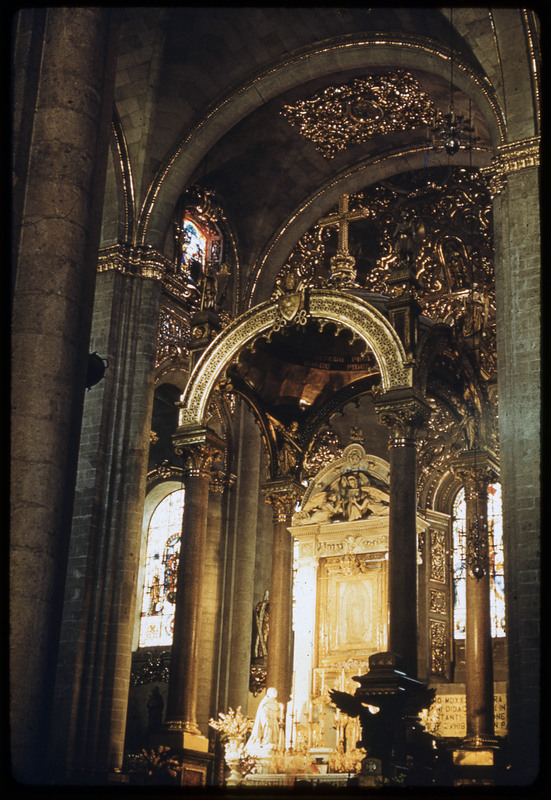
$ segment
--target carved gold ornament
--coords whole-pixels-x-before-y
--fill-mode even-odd
[[[431,674],[440,675],[446,675],[447,669],[447,654],[448,646],[447,642],[448,638],[447,622],[431,620],[430,625],[430,646],[431,652],[430,656],[431,666]]]
[[[430,529],[430,579],[442,583],[446,583],[447,577],[446,552],[445,543],[445,532],[435,529]]]
[[[280,112],[292,126],[298,127],[301,135],[313,142],[317,150],[326,158],[333,158],[336,154],[350,145],[365,143],[375,136],[387,134],[399,130],[407,130],[431,124],[436,111],[427,94],[423,92],[417,80],[408,71],[398,71],[356,78],[343,85],[328,87],[309,98],[292,105],[285,105]]]
[[[346,235],[345,244],[354,255],[358,286],[388,296],[400,290],[400,284],[393,286],[393,278],[400,261],[403,245],[398,234],[406,208],[414,219],[416,236],[413,245],[415,260],[415,294],[423,314],[438,322],[445,322],[451,326],[458,340],[466,340],[475,345],[479,363],[488,379],[494,379],[497,373],[495,280],[493,264],[492,193],[486,177],[463,168],[454,168],[443,181],[441,172],[428,169],[413,175],[396,177],[347,197],[346,215],[341,208],[335,208],[302,237],[292,250],[276,281],[276,286],[291,273],[304,285],[321,288],[332,284],[326,273],[332,273],[330,238],[335,227],[339,225],[339,234]],[[336,251],[342,246],[340,236]],[[366,229],[372,232],[365,240]]]
[[[161,306],[159,318],[159,324],[157,344],[156,362],[155,366],[157,367],[165,360],[175,361],[189,357],[190,329],[189,319],[182,314],[179,314],[167,307]]]

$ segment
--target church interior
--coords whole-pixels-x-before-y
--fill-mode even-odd
[[[145,786],[250,790],[324,788],[535,786],[541,779],[540,591],[540,280],[540,21],[533,9],[509,7],[131,7],[25,7],[12,19],[12,236],[10,572],[10,751],[13,782],[21,786],[94,786],[119,792]]]

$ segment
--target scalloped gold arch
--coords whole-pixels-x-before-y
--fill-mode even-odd
[[[400,339],[387,319],[376,309],[364,301],[341,292],[313,289],[308,292],[308,310],[311,318],[334,322],[350,329],[373,351],[381,372],[382,387],[384,391],[412,386],[413,377],[411,366],[406,365],[406,355]],[[278,315],[278,303],[267,301],[246,312],[235,320],[211,342],[196,365],[182,399],[179,418],[180,427],[200,426],[204,424],[209,398],[218,378],[243,347],[272,327]]]

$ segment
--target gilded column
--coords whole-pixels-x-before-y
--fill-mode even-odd
[[[210,430],[202,428],[191,431],[177,431],[174,438],[176,452],[185,457],[185,483],[186,497],[182,527],[181,547],[178,571],[173,643],[171,648],[170,679],[168,690],[165,730],[179,733],[179,744],[186,748],[195,749],[194,736],[203,739],[196,718],[198,681],[201,608],[206,540],[209,485],[211,478],[211,466],[222,456],[224,445]],[[200,744],[198,749],[205,749]]]
[[[465,530],[466,536],[466,652],[465,657],[466,679],[466,738],[464,743],[467,747],[482,748],[497,743],[494,734],[494,695],[491,628],[489,542],[487,512],[488,500],[488,485],[497,479],[497,466],[494,458],[484,450],[467,450],[452,463],[453,470],[464,486],[466,506]]]
[[[390,429],[389,451],[390,455],[389,546],[388,581],[389,615],[388,650],[400,658],[408,676],[416,678],[418,670],[418,645],[417,530],[416,526],[417,510],[416,431],[429,417],[430,409],[429,405],[410,388],[386,393],[375,405],[380,421]]]
[[[286,703],[290,698],[292,678],[292,585],[293,551],[292,537],[289,531],[297,501],[302,497],[305,488],[291,480],[274,480],[263,487],[266,501],[271,503],[273,510],[273,532],[272,571],[270,589],[270,624],[268,640],[268,658],[266,686],[276,688],[279,702]]]

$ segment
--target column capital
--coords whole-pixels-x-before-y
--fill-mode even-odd
[[[222,494],[236,484],[236,476],[233,474],[228,474],[223,470],[213,469],[210,476],[209,489],[213,494]]]
[[[430,406],[424,398],[414,388],[406,387],[402,389],[397,389],[384,393],[375,403],[375,408],[381,423],[388,427],[391,433],[391,445],[398,446],[413,443],[416,431],[424,425],[429,419],[431,412]]]
[[[262,490],[264,494],[266,502],[270,503],[273,507],[274,522],[279,522],[286,521],[292,514],[295,508],[296,504],[302,497],[305,491],[305,487],[295,481],[288,479],[279,479],[267,483],[262,486]]]
[[[486,492],[489,484],[496,481],[499,477],[499,467],[497,458],[492,451],[481,449],[473,449],[463,451],[450,461],[450,469],[462,483],[467,494]]]
[[[186,477],[190,476],[211,478],[213,464],[222,457],[225,449],[225,444],[210,428],[199,426],[179,427],[172,438],[175,452],[183,457],[184,463],[184,473]]]

